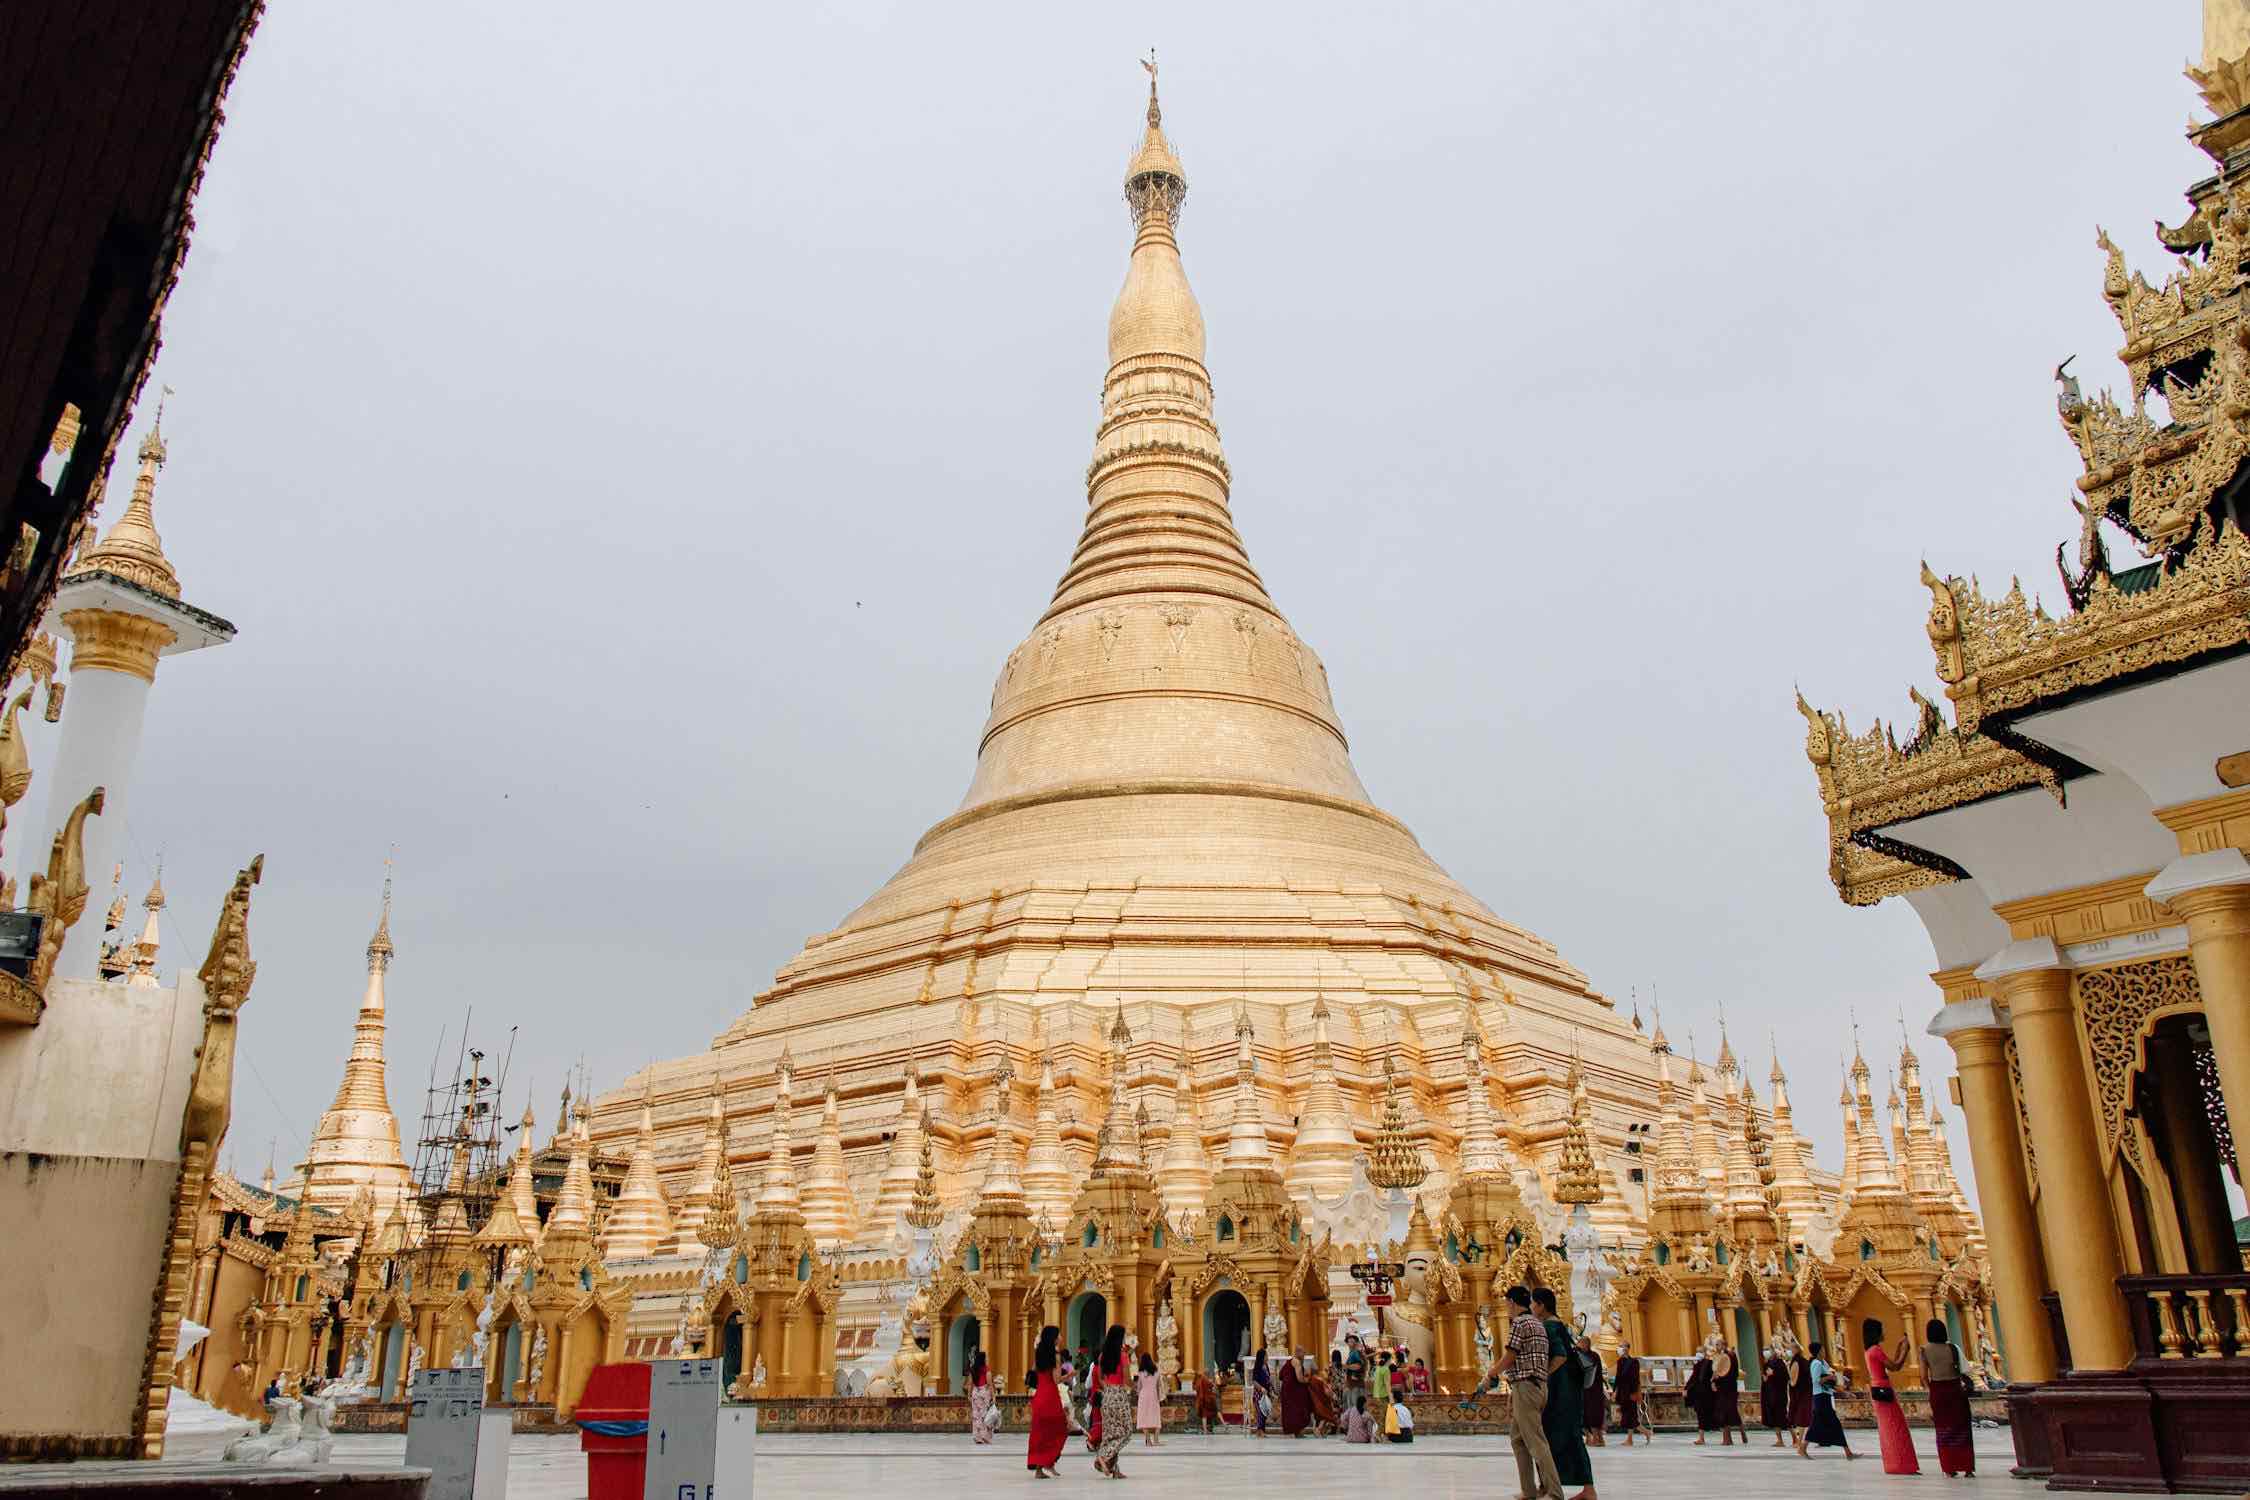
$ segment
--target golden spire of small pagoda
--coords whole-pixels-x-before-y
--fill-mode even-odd
[[[1408,1132],[1402,1104],[1397,1090],[1395,1069],[1391,1057],[1386,1053],[1383,1068],[1383,1097],[1381,1119],[1373,1140],[1367,1173],[1369,1182],[1379,1188],[1411,1191],[1425,1181],[1427,1170]]]
[[[793,1062],[785,1044],[776,1066],[776,1096],[772,1107],[767,1166],[763,1185],[757,1201],[759,1210],[801,1211],[800,1197],[795,1177],[793,1154]]]
[[[535,1187],[531,1166],[533,1153],[535,1119],[528,1093],[525,1108],[519,1127],[517,1158],[509,1188],[520,1224],[535,1236],[539,1226]]]
[[[1337,1081],[1329,1023],[1331,1013],[1324,993],[1317,988],[1310,1012],[1314,1035],[1312,1073],[1299,1107],[1295,1139],[1291,1147],[1287,1176],[1291,1189],[1328,1199],[1349,1188],[1352,1177],[1352,1164],[1359,1150],[1350,1112]]]
[[[1506,1173],[1505,1153],[1493,1119],[1484,1064],[1482,1039],[1473,1026],[1465,1028],[1463,1044],[1466,1070],[1463,1129],[1459,1149],[1459,1174],[1464,1178],[1487,1177]]]
[[[1067,1214],[1075,1192],[1075,1176],[1064,1150],[1060,1128],[1051,1052],[1043,1045],[1038,1049],[1038,1068],[1034,1123],[1022,1179],[1028,1205],[1035,1217],[1043,1214],[1053,1217]]]
[[[801,1196],[807,1227],[821,1248],[828,1249],[849,1239],[855,1230],[856,1210],[850,1187],[846,1160],[841,1142],[839,1100],[832,1068],[824,1088],[822,1114],[810,1170]]]
[[[1124,1007],[1121,999],[1108,1035],[1110,1060],[1107,1105],[1097,1139],[1097,1151],[1092,1167],[1092,1177],[1138,1176],[1143,1170],[1138,1135],[1129,1102],[1128,1079],[1131,1036],[1124,1017]]]
[[[657,1254],[672,1242],[674,1230],[657,1171],[653,1140],[652,1083],[645,1079],[633,1150],[625,1178],[613,1203],[603,1235],[602,1249],[605,1260],[649,1257]]]
[[[366,950],[366,983],[354,1017],[353,1038],[336,1094],[317,1124],[305,1163],[303,1189],[321,1207],[339,1207],[359,1185],[411,1187],[411,1174],[404,1159],[398,1123],[387,1093],[385,974],[394,952],[387,927],[392,895],[391,860],[386,857],[380,919]]]
[[[694,1172],[674,1214],[674,1247],[680,1254],[693,1255],[700,1253],[702,1224],[712,1214],[718,1169],[724,1155],[724,1086],[721,1072],[714,1067],[707,1102],[704,1136]]]
[[[127,508],[110,532],[82,555],[72,573],[105,572],[173,601],[180,597],[180,579],[165,554],[153,520],[153,497],[156,475],[169,455],[161,430],[163,403],[161,397],[155,419],[138,449],[139,470]]]
[[[1024,1194],[1015,1132],[1013,1090],[1014,1071],[1012,1061],[1003,1053],[993,1078],[989,1104],[993,1125],[990,1160],[982,1189],[983,1200],[1020,1204]]]
[[[1208,1195],[1212,1176],[1211,1161],[1204,1142],[1196,1085],[1191,1070],[1186,1024],[1183,1018],[1179,1043],[1175,1051],[1172,1104],[1166,1147],[1157,1172],[1159,1190],[1169,1211],[1189,1215],[1200,1211]]]
[[[1600,1177],[1593,1158],[1587,1127],[1590,1108],[1581,1062],[1574,1050],[1566,1085],[1569,1101],[1568,1122],[1558,1166],[1554,1197],[1559,1203],[1592,1205],[1601,1201]]]
[[[1793,1226],[1800,1226],[1823,1206],[1819,1192],[1813,1181],[1801,1140],[1794,1128],[1792,1107],[1787,1094],[1787,1079],[1778,1058],[1778,1047],[1775,1039],[1769,1081],[1773,1091],[1771,1155],[1774,1176],[1773,1193],[1776,1206]]]
[[[1255,1079],[1255,1033],[1245,1001],[1238,998],[1236,1005],[1237,1058],[1233,1116],[1223,1162],[1226,1167],[1272,1167],[1273,1159]]]
[[[887,1164],[878,1186],[872,1216],[875,1223],[887,1227],[897,1224],[912,1202],[918,1168],[917,1162],[922,1139],[921,1123],[926,1113],[920,1099],[919,1070],[911,1055],[907,1061],[898,1125],[893,1135]]]

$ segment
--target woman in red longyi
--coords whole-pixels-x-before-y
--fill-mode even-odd
[[[1067,1439],[1068,1421],[1058,1382],[1058,1329],[1051,1324],[1041,1331],[1035,1353],[1026,1466],[1036,1478],[1052,1478]]]

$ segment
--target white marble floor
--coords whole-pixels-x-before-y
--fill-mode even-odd
[[[1129,1480],[1121,1485],[1092,1474],[1082,1442],[1068,1450],[1059,1482],[1034,1482],[1022,1468],[1023,1436],[1003,1432],[995,1445],[979,1448],[961,1436],[771,1436],[760,1441],[755,1482],[759,1498],[971,1494],[1017,1490],[1049,1500],[1079,1495],[1176,1497],[1285,1492],[1292,1500],[1365,1499],[1371,1487],[1417,1500],[1503,1500],[1516,1493],[1513,1459],[1504,1439],[1430,1436],[1411,1445],[1356,1447],[1333,1441],[1174,1436],[1152,1451],[1130,1443],[1122,1460]],[[1826,1453],[1809,1462],[1768,1446],[1694,1448],[1687,1436],[1659,1438],[1657,1446],[1595,1450],[1599,1492],[1613,1500],[1775,1500],[1904,1494],[2032,1496],[2044,1491],[2008,1477],[2011,1449],[2004,1429],[1978,1433],[1980,1475],[1972,1481],[1948,1481],[1935,1470],[1926,1432],[1917,1434],[1926,1471],[1920,1478],[1886,1477],[1872,1454],[1874,1433],[1866,1433],[1869,1454],[1854,1462]],[[509,1500],[583,1500],[586,1470],[575,1437],[518,1437],[511,1450]],[[403,1463],[404,1438],[346,1436],[337,1441],[335,1460],[359,1468]]]

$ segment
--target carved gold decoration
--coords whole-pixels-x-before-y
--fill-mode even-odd
[[[2018,1137],[2023,1153],[2031,1197],[2036,1201],[2038,1194],[2038,1172],[2035,1146],[2024,1101],[2024,1089],[2019,1050],[2015,1037],[2011,1033],[2005,1042],[2004,1049],[2011,1094],[2017,1118]]]
[[[33,875],[26,908],[44,917],[38,953],[27,979],[31,988],[43,995],[69,929],[83,913],[90,893],[84,870],[83,829],[85,818],[103,811],[105,789],[96,786],[73,808],[63,828],[54,835],[47,870]]]
[[[32,689],[26,688],[9,701],[0,719],[0,837],[4,837],[8,809],[20,801],[28,790],[32,777],[27,747],[21,732],[17,715],[31,702]]]
[[[2127,1129],[2126,1117],[2133,1104],[2133,1079],[2145,1063],[2145,1043],[2156,1021],[2167,1015],[2203,1009],[2191,958],[2178,955],[2154,960],[2085,971],[2076,976],[2078,1007],[2092,1062],[2105,1161],[2113,1161],[2122,1149],[2145,1178],[2149,1167],[2142,1159],[2138,1136]]]
[[[175,631],[160,620],[108,610],[72,610],[63,616],[73,635],[72,671],[107,670],[125,673],[153,684],[159,653],[178,639]]]
[[[150,1330],[144,1361],[135,1432],[145,1458],[162,1457],[165,1418],[181,1319],[185,1309],[198,1221],[203,1211],[213,1164],[231,1118],[231,1099],[239,1010],[248,997],[256,966],[249,959],[247,928],[249,891],[262,875],[262,854],[236,875],[215,927],[211,951],[199,975],[205,990],[203,1039],[197,1053],[180,1134],[181,1161],[171,1204],[169,1241],[153,1293]],[[310,1207],[299,1209],[305,1250],[310,1251]]]

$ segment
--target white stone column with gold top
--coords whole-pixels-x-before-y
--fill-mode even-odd
[[[2239,1154],[2250,1130],[2250,862],[2239,848],[2222,848],[2183,856],[2164,868],[2146,887],[2146,894],[2181,917],[2187,926],[2190,951],[2232,1136]]]
[[[179,601],[179,583],[152,522],[155,474],[167,457],[159,419],[139,448],[140,469],[127,508],[111,531],[62,579],[48,617],[48,630],[73,642],[67,696],[56,760],[46,775],[47,815],[38,837],[17,848],[25,871],[44,867],[47,847],[79,801],[97,785],[106,788],[103,813],[87,821],[84,837],[85,869],[107,871],[122,853],[131,782],[159,657],[226,643],[235,635],[233,624]],[[102,927],[81,921],[67,937],[55,970],[59,977],[95,978]]]
[[[2016,940],[1975,972],[2009,1008],[2022,1076],[2023,1101],[2038,1159],[2046,1223],[2056,1230],[2046,1243],[2048,1262],[2061,1303],[2074,1370],[2120,1370],[2133,1358],[2134,1347],[2117,1281],[2124,1269],[2080,1045],[2071,974],[2051,938]]]

